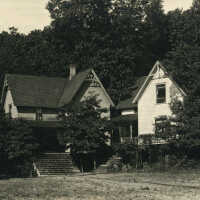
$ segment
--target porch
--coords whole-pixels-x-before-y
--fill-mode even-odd
[[[141,146],[144,145],[153,145],[166,144],[168,139],[169,138],[162,138],[159,136],[155,134],[148,134],[138,135],[138,123],[137,114],[131,114],[127,115],[121,115],[116,117],[112,119],[112,121],[116,127],[113,136],[113,142],[116,143],[122,143],[120,144],[126,143],[130,143]]]
[[[131,114],[127,115],[121,115],[116,117],[112,119],[112,122],[116,128],[115,128],[113,136],[113,143],[135,143],[138,136],[138,127],[137,118],[137,114]]]

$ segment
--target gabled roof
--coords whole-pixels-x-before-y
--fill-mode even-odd
[[[74,96],[75,96],[90,72],[95,72],[91,69],[88,69],[79,73],[70,80],[67,78],[55,78],[39,76],[22,75],[12,74],[6,74],[5,79],[11,92],[15,106],[31,107],[52,108],[59,108],[71,102]],[[110,101],[112,105],[112,100],[109,98]],[[103,88],[104,92],[106,90]]]
[[[160,61],[157,61],[148,75],[144,81],[141,87],[134,98],[133,97],[133,102],[131,103],[135,104],[133,103],[137,103],[138,100],[141,96],[147,86],[152,79],[154,74],[154,72],[157,68],[161,68],[164,72],[166,74],[167,74],[169,79],[171,79],[171,81],[175,84],[177,88],[181,93],[184,96],[186,96],[186,94],[181,88],[174,80],[171,75],[169,75],[166,69],[161,63]]]
[[[159,66],[164,72],[164,73],[168,75],[168,76],[171,80],[176,86],[179,91],[180,91],[183,96],[186,96],[186,94],[181,88],[174,80],[171,75],[167,72],[166,68],[162,65],[160,61],[157,61],[148,75],[149,76],[146,76],[142,77],[137,80],[135,85],[133,89],[132,97],[123,101],[119,102],[119,105],[118,103],[117,108],[118,110],[129,109],[137,107],[137,102],[139,98],[140,98],[143,93],[143,92],[149,83],[152,79],[154,74],[154,72]]]
[[[39,107],[56,108],[65,86],[68,81],[67,79],[63,78],[54,78],[38,76],[21,75],[11,74],[6,74],[5,80],[6,78],[8,85],[8,86],[11,91],[11,92],[15,106],[34,107]]]
[[[86,78],[89,73],[90,73],[92,69],[87,69],[89,70],[86,70],[77,74],[75,77],[73,77],[71,81],[67,81],[65,84],[64,88],[62,92],[61,98],[59,99],[58,106],[61,107],[71,102],[71,101],[81,86],[83,82]]]

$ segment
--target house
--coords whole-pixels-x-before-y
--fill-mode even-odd
[[[155,124],[167,119],[172,113],[170,107],[170,103],[172,99],[176,98],[181,101],[183,101],[186,94],[183,90],[174,80],[163,65],[158,61],[157,61],[148,75],[143,77],[139,78],[133,88],[132,97],[123,101],[119,102],[117,106],[118,111],[120,112],[120,116],[116,117],[114,121],[118,121],[125,122],[119,127],[119,131],[120,137],[122,142],[129,140],[135,137],[139,138],[142,136],[155,136]]]
[[[59,144],[56,132],[59,127],[59,116],[63,110],[63,109],[78,101],[81,101],[85,98],[91,95],[97,95],[97,99],[100,100],[100,106],[109,110],[102,117],[110,118],[110,107],[114,105],[111,99],[93,69],[88,69],[82,72],[76,73],[76,67],[71,64],[70,69],[69,77],[64,78],[56,77],[48,77],[24,75],[12,74],[6,74],[2,91],[1,102],[6,115],[10,118],[14,119],[19,118],[31,121],[36,130],[35,133],[40,139],[41,149],[41,153],[45,153],[50,155],[61,154],[65,153],[66,147]],[[48,161],[51,159],[49,156]],[[55,160],[55,155],[53,159]]]

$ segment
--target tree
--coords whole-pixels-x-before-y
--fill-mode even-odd
[[[1,114],[0,119],[0,151],[1,173],[5,175],[19,177],[24,177],[30,176],[30,173],[32,169],[33,160],[37,156],[38,152],[39,146],[38,142],[28,122],[21,120],[12,120],[8,119],[3,115],[5,114]]]
[[[151,0],[145,7],[144,29],[144,39],[145,51],[150,58],[149,62],[154,63],[155,63],[155,60],[162,60],[169,49],[168,32],[168,28],[169,24],[168,15],[165,14],[163,6],[163,0]]]
[[[172,48],[176,48],[179,45],[184,42],[185,43],[192,46],[195,45],[199,46],[200,38],[200,34],[199,30],[200,26],[200,5],[198,0],[194,0],[191,8],[187,10],[183,11],[184,10],[177,9],[168,13],[169,21],[169,27],[168,25],[169,31],[169,41]]]
[[[200,117],[200,95],[193,91],[191,94],[184,98],[184,103],[176,98],[172,99],[171,106],[172,116],[159,123],[155,125],[156,135],[157,137],[162,138],[168,143],[162,146],[161,151],[173,156],[178,160],[178,165],[184,164],[191,160],[199,160],[198,156],[200,152],[200,131],[199,127]],[[199,85],[198,88],[199,91]]]
[[[68,57],[68,61],[75,63],[79,66],[79,70],[87,68],[92,65],[114,101],[117,102],[130,96],[130,88],[135,80],[141,68],[142,53],[143,47],[142,30],[144,14],[144,8],[146,4],[146,0],[127,1],[123,0],[115,1],[100,0],[102,1],[92,0],[79,1],[75,0],[70,1],[56,0],[50,0],[47,7],[52,17],[51,29],[55,40],[65,47],[65,51]],[[137,64],[141,67],[136,68]]]
[[[165,60],[163,60],[164,65],[167,67],[173,77],[186,92],[188,94],[189,94],[198,86],[200,69],[199,65],[200,61],[200,47],[197,45],[190,45],[184,42],[181,42],[176,48],[169,52],[168,53]]]
[[[107,130],[107,120],[101,117],[102,113],[102,110],[99,105],[96,97],[87,97],[83,102],[77,103],[73,105],[67,109],[67,116],[63,116],[64,132],[59,134],[61,135],[59,137],[62,144],[70,144],[68,147],[70,148],[72,156],[77,165],[81,168],[81,171],[85,170],[89,170],[93,169],[94,165],[93,167],[94,160],[98,166],[102,160],[100,159],[106,159],[106,154],[105,154],[108,149],[107,142],[109,138],[109,135],[105,134]],[[87,162],[88,160],[93,162]]]
[[[194,1],[194,2],[191,8],[185,11],[180,10],[176,10],[168,13],[170,25],[169,28],[169,37],[170,41],[171,49],[167,54],[163,62],[167,67],[171,74],[174,78],[185,91],[187,94],[183,104],[176,101],[172,103],[172,112],[175,117],[174,118],[170,118],[167,127],[165,125],[165,134],[174,138],[169,140],[169,150],[173,150],[172,153],[187,160],[190,159],[198,159],[195,155],[199,154],[200,141],[199,134],[199,125],[200,109],[199,104],[200,100],[199,89],[199,81],[200,69],[199,65],[200,61],[200,57],[199,52],[200,52],[199,33],[199,14],[200,12],[199,1]]]

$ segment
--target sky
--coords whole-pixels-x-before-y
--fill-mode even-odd
[[[48,0],[0,0],[0,32],[4,30],[7,31],[9,27],[15,26],[14,27],[18,28],[19,32],[24,33],[28,33],[32,30],[37,29],[43,29],[45,25],[46,26],[49,25],[51,20],[49,16],[49,12],[45,9],[46,3],[47,5]],[[181,8],[186,9],[190,7],[192,3],[192,0],[164,0],[164,7],[165,11],[166,11],[172,10],[176,8]]]

